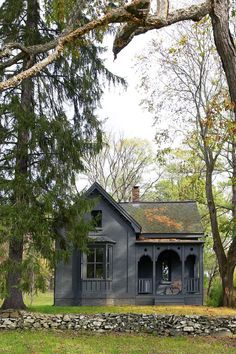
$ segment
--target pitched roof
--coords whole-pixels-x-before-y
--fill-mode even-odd
[[[192,201],[178,202],[146,202],[124,203],[120,203],[123,209],[135,219],[142,227],[142,233],[175,234],[202,234],[203,230],[200,219],[199,213],[197,209],[196,202]]]

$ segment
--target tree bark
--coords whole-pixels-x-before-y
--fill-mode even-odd
[[[218,267],[216,263],[214,266],[214,267],[213,271],[210,274],[208,283],[207,292],[207,298],[209,298],[212,286],[213,281],[215,277],[218,272],[217,271],[217,267]]]
[[[20,268],[23,256],[23,244],[22,239],[20,240],[11,239],[9,246],[9,258],[11,262],[11,268],[8,273],[7,280],[7,286],[8,294],[3,303],[2,309],[25,309],[25,305],[23,299],[22,292],[19,286],[21,278],[21,272]]]
[[[229,264],[229,262],[227,262],[227,263],[224,275],[222,278],[223,298],[223,306],[229,307],[233,307],[236,306],[236,292],[233,285],[233,278],[235,266],[234,264]]]
[[[236,292],[234,288],[233,281],[234,271],[236,263],[236,238],[234,237],[232,242],[229,248],[227,255],[226,254],[221,241],[218,223],[217,216],[217,212],[214,200],[212,185],[212,174],[211,170],[209,166],[207,166],[206,179],[206,195],[207,199],[211,225],[212,234],[214,243],[213,248],[216,254],[219,266],[219,270],[222,284],[223,294],[223,305],[228,307],[232,307],[236,305]]]
[[[232,36],[230,32],[229,21],[229,0],[212,0],[212,7],[211,16],[214,38],[217,51],[220,56],[222,64],[226,77],[229,89],[231,100],[234,104],[234,108],[235,120],[236,120],[236,66],[236,47]]]
[[[28,157],[29,127],[30,121],[29,114],[31,117],[34,112],[34,88],[33,79],[29,78],[21,84],[21,106],[22,112],[16,117],[18,128],[16,160],[15,175],[15,188],[14,195],[15,203],[17,208],[28,208],[29,204],[25,182],[27,181],[28,171]],[[26,308],[23,300],[23,296],[21,288],[22,271],[24,240],[24,231],[20,230],[21,225],[16,225],[15,235],[12,235],[9,245],[9,260],[11,266],[7,276],[7,289],[8,293],[3,303],[2,308],[5,309],[11,308],[16,309],[22,309]],[[38,5],[37,0],[28,0],[27,5],[27,17],[25,31],[25,45],[33,45],[34,37],[37,31],[37,25]],[[26,69],[30,68],[34,63],[34,57],[30,56],[28,58],[24,59],[23,66]]]
[[[232,36],[230,32],[229,19],[229,0],[212,0],[212,8],[211,17],[215,43],[217,51],[220,56],[222,64],[226,77],[229,89],[230,97],[233,104],[234,123],[232,131],[232,211],[232,242],[228,251],[227,258],[223,264],[224,260],[221,255],[219,242],[218,238],[213,235],[214,241],[214,246],[219,264],[223,290],[223,302],[224,306],[231,306],[235,305],[236,294],[233,285],[233,277],[236,264],[236,153],[235,155],[236,147],[235,129],[236,121],[236,47]]]

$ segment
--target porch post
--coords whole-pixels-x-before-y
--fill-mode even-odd
[[[199,278],[200,293],[202,297],[202,303],[203,301],[203,285],[204,277],[203,260],[203,245],[200,245],[199,248],[200,257],[199,258],[199,276],[200,280]]]
[[[185,285],[184,281],[185,269],[184,254],[184,245],[182,245],[181,252],[182,269],[182,294],[185,294]]]
[[[152,287],[152,292],[155,297],[156,289],[156,268],[155,253],[156,255],[155,249],[156,245],[154,243],[152,251],[153,259],[153,275],[152,284],[153,282]]]

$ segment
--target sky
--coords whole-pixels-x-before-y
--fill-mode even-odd
[[[149,140],[151,144],[154,142],[156,127],[153,127],[153,119],[152,115],[140,107],[140,103],[141,97],[137,87],[138,82],[138,78],[134,68],[135,56],[141,53],[142,51],[157,31],[151,31],[147,33],[136,37],[118,54],[118,58],[114,61],[113,59],[112,46],[112,37],[106,38],[105,44],[108,48],[105,59],[107,67],[110,71],[123,77],[126,79],[128,86],[127,91],[121,88],[113,89],[115,88],[107,89],[101,103],[102,107],[98,112],[99,120],[107,119],[104,126],[106,132],[119,132],[124,133],[125,137],[138,137]],[[171,9],[175,9],[203,2],[203,0],[179,0],[171,2]]]
[[[143,110],[139,105],[141,98],[137,88],[138,80],[137,74],[134,67],[135,57],[149,41],[151,37],[149,33],[133,39],[131,43],[119,53],[117,59],[113,61],[112,44],[112,38],[110,37],[106,40],[105,44],[108,48],[105,60],[107,68],[112,72],[124,78],[128,85],[127,89],[120,87],[122,86],[116,87],[107,88],[101,103],[102,107],[98,112],[99,119],[103,119],[107,118],[105,125],[105,130],[115,132],[121,132],[127,137],[139,137],[153,141],[155,134],[155,128],[152,126],[153,120],[152,116],[148,112]]]

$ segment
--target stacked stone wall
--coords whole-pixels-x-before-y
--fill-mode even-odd
[[[108,313],[92,315],[72,314],[48,315],[36,313],[30,313],[23,311],[2,311],[0,314],[0,329],[4,330],[23,329],[54,329],[65,330],[88,331],[96,331],[100,333],[112,331],[119,332],[134,332],[153,333],[160,336],[181,335],[231,335],[236,334],[236,317],[221,317],[195,316],[160,315],[134,314],[112,314]]]

